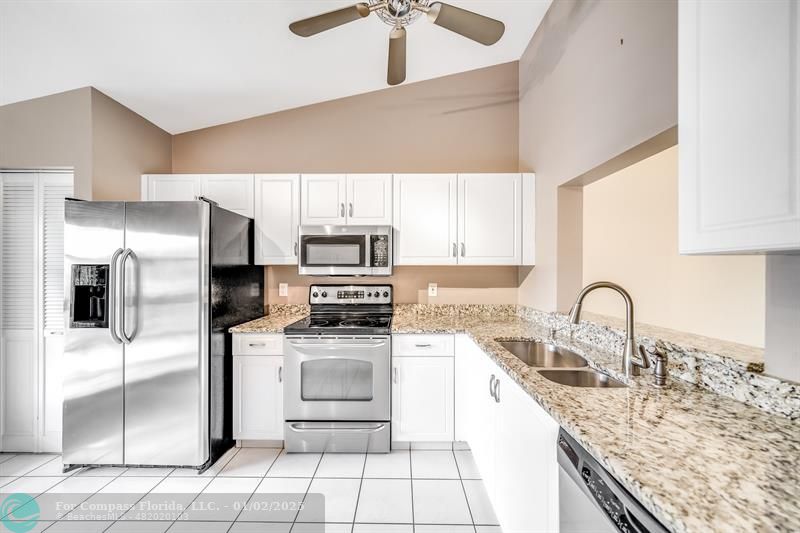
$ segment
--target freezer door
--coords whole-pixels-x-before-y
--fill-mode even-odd
[[[123,345],[115,335],[114,323],[111,313],[117,305],[114,301],[115,284],[113,264],[117,262],[124,247],[124,204],[120,202],[84,202],[67,200],[65,208],[65,347],[63,363],[63,460],[65,464],[120,464],[124,463],[123,450]]]
[[[124,296],[123,339],[125,346],[125,464],[201,466],[209,457],[208,406],[209,360],[209,205],[204,202],[135,202],[126,204],[126,248],[121,265]]]

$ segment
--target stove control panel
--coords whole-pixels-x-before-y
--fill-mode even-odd
[[[393,289],[391,285],[311,285],[309,288],[309,304],[392,304]]]

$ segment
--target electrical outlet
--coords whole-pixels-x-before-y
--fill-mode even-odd
[[[288,296],[288,283],[280,283],[279,286],[279,296],[284,297]]]
[[[436,297],[438,293],[438,285],[435,283],[429,283],[428,286],[428,296],[431,297]]]

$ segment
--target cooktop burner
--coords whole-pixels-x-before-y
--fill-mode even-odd
[[[392,285],[312,285],[309,290],[309,298],[311,309],[311,315],[285,327],[285,334],[297,335],[389,335],[391,330],[392,308]]]

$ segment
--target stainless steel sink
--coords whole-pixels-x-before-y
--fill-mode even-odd
[[[542,376],[551,381],[564,385],[575,387],[606,388],[612,388],[627,387],[627,385],[604,374],[593,370],[551,370],[547,369],[538,371]]]
[[[535,341],[498,341],[503,347],[509,351],[528,366],[537,367],[568,368],[583,367],[587,366],[586,360],[579,355],[567,349],[543,342]]]

